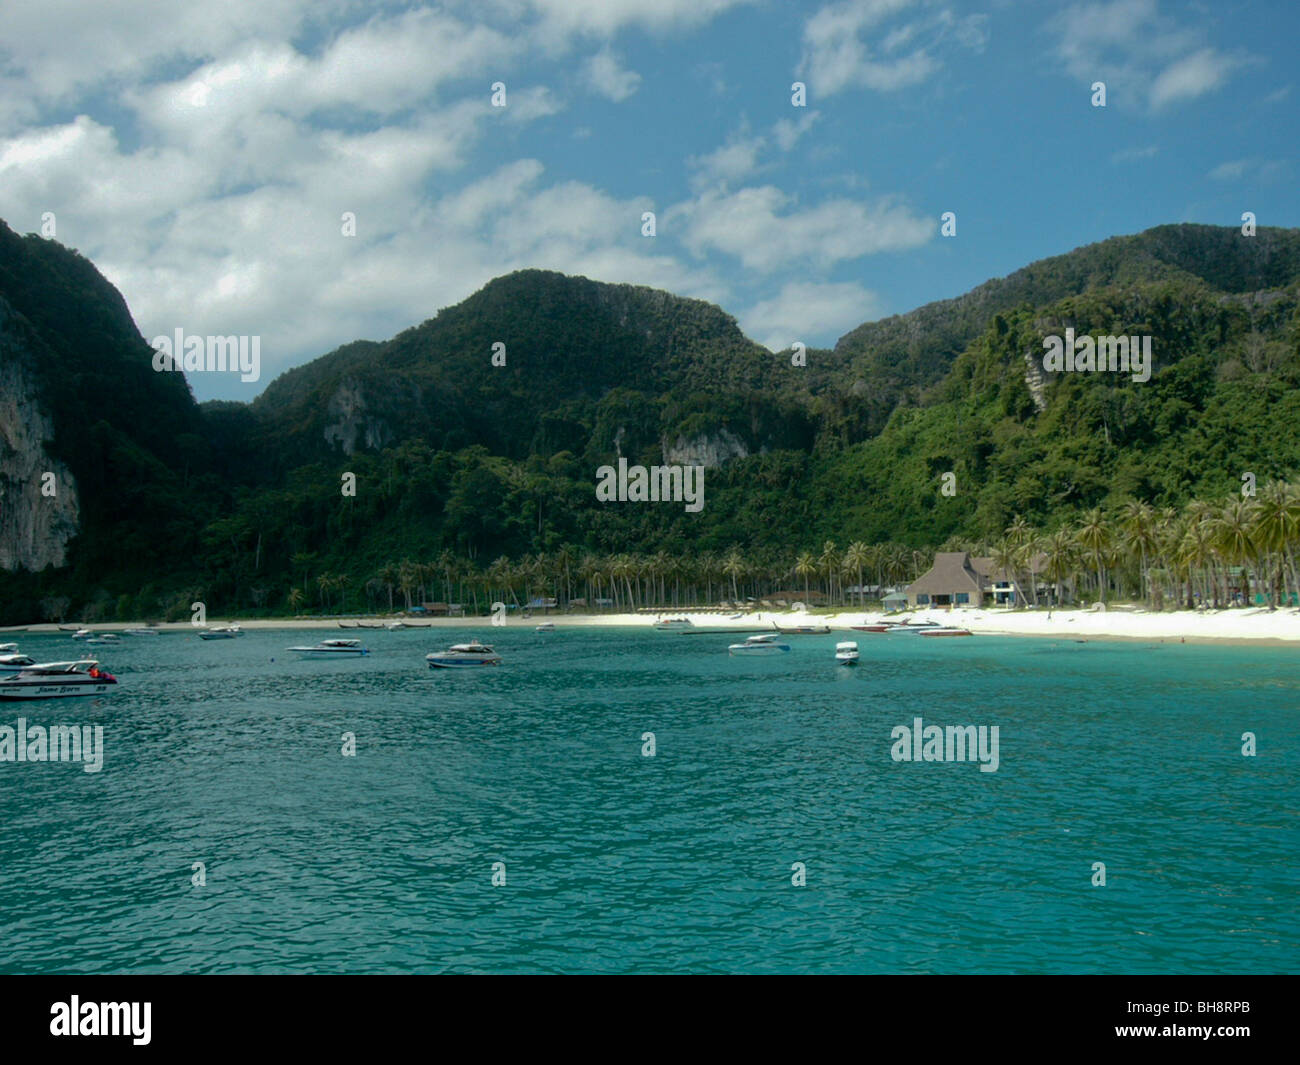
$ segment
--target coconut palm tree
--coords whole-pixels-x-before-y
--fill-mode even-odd
[[[1078,550],[1076,538],[1067,526],[1063,526],[1044,538],[1043,551],[1046,557],[1044,573],[1055,585],[1055,599],[1058,604],[1063,600],[1063,584],[1068,581],[1073,584],[1077,570]]]
[[[1137,553],[1141,578],[1142,596],[1144,603],[1149,602],[1150,597],[1148,565],[1146,561],[1155,548],[1155,513],[1147,503],[1135,500],[1128,500],[1120,507],[1119,526],[1125,537],[1125,541],[1129,551]]]
[[[1236,499],[1209,517],[1209,528],[1220,552],[1228,564],[1240,567],[1243,584],[1242,592],[1246,603],[1250,603],[1250,566],[1258,557],[1259,549],[1255,539],[1255,527],[1256,505],[1253,499]]]
[[[859,597],[859,609],[863,606],[864,591],[863,586],[863,570],[871,560],[870,550],[866,544],[860,541],[854,541],[848,547],[843,558],[843,564],[855,573]]]
[[[809,577],[817,572],[817,562],[809,552],[803,552],[797,558],[793,568],[794,576],[803,578],[805,593],[805,602],[809,597]]]
[[[1107,580],[1105,570],[1113,538],[1112,532],[1100,508],[1092,508],[1082,516],[1076,535],[1079,546],[1085,557],[1092,561],[1097,578],[1100,601],[1105,604]]]

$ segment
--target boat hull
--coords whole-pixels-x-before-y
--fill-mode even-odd
[[[17,701],[53,698],[84,697],[111,694],[117,685],[110,681],[98,681],[93,679],[89,682],[53,683],[15,683],[11,681],[0,682],[0,701]]]
[[[502,660],[498,657],[467,659],[453,659],[443,658],[437,659],[427,658],[426,660],[430,669],[448,669],[473,668],[500,665]]]

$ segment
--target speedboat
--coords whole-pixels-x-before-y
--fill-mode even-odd
[[[501,665],[501,659],[490,646],[475,642],[454,645],[446,651],[432,653],[425,656],[430,668],[455,668],[479,666]]]
[[[655,631],[676,632],[686,631],[694,628],[693,624],[688,618],[682,617],[677,618],[663,619],[656,622],[652,626]]]
[[[12,654],[18,652],[18,645],[15,643],[5,643],[0,645],[0,654]]]
[[[231,625],[211,627],[199,632],[199,637],[204,640],[231,639],[242,636],[243,632],[236,623]]]
[[[972,635],[971,631],[967,629],[953,626],[935,626],[922,629],[918,634],[925,637],[947,637],[968,636]]]
[[[73,633],[71,638],[75,640],[83,640],[91,638],[94,634],[91,630],[84,628],[80,628]]]
[[[855,631],[874,633],[885,633],[889,631],[892,626],[888,623],[883,622],[881,623],[867,624],[850,627]]]
[[[826,625],[802,624],[789,627],[776,626],[778,633],[783,635],[800,634],[827,634],[831,631],[830,627]]]
[[[903,622],[892,625],[886,630],[889,633],[898,633],[915,634],[922,633],[930,629],[943,627],[937,622],[925,621],[927,622]]]
[[[859,658],[859,651],[857,642],[847,641],[837,643],[835,654],[835,658],[838,663],[844,665],[857,665]]]
[[[408,626],[402,621],[396,620],[385,623],[384,627],[389,631],[394,631],[406,628]]]
[[[86,642],[91,645],[117,644],[121,642],[121,637],[114,633],[104,633],[90,637]]]
[[[160,630],[155,628],[132,628],[124,630],[126,635],[135,637],[138,636],[156,636],[160,635]]]
[[[777,642],[779,633],[750,636],[744,643],[730,645],[728,649],[730,655],[768,655],[790,652],[790,645]]]
[[[535,628],[535,632],[554,632],[556,628],[554,622],[545,622],[538,624]]]
[[[27,667],[36,665],[35,661],[29,655],[14,653],[0,654],[0,672],[18,672]],[[16,651],[16,645],[0,645],[0,648],[6,648]]]
[[[116,678],[99,668],[97,660],[87,660],[34,664],[23,669],[14,676],[0,679],[0,700],[16,700],[100,695],[111,694],[111,687],[117,683]]]
[[[358,639],[347,639],[337,638],[323,640],[316,645],[291,647],[287,649],[309,657],[332,657],[363,656],[368,655],[368,651]]]

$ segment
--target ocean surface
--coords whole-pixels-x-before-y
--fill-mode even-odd
[[[87,649],[64,635],[7,635],[40,661],[94,653],[121,681],[112,698],[0,704],[0,723],[103,725],[105,763],[97,774],[74,763],[0,762],[0,972],[540,972],[1240,973],[1300,971],[1300,649],[986,637],[940,640],[858,633],[790,637],[792,653],[776,658],[728,658],[730,637],[562,627],[550,635],[519,627],[347,632],[250,632],[238,640],[204,642],[182,633]],[[968,762],[893,761],[891,729],[923,724],[999,726],[998,771]],[[502,668],[429,672],[422,656],[472,636],[491,642],[506,660]],[[363,660],[301,661],[285,647],[334,635],[361,635],[373,653]],[[864,654],[856,670],[833,663],[835,641],[856,637]],[[1256,735],[1257,755],[1243,757],[1243,732]],[[345,733],[355,734],[355,756],[342,755]]]

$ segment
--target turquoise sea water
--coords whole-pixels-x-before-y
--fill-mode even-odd
[[[40,660],[94,651],[122,682],[111,699],[0,703],[0,721],[104,725],[105,765],[97,775],[70,764],[0,762],[0,966],[4,972],[1300,972],[1299,650],[983,637],[950,641],[866,634],[790,637],[793,652],[778,659],[728,659],[730,637],[566,628],[552,634],[488,627],[357,633],[264,632],[206,643],[184,633],[84,649],[64,636],[9,636]],[[919,716],[928,724],[998,725],[1000,768],[983,774],[976,763],[893,762],[890,730]],[[494,644],[506,660],[498,669],[429,672],[422,655],[474,635]],[[362,635],[373,656],[352,661],[302,662],[285,647],[333,635]],[[833,646],[856,637],[864,654],[857,670],[834,665]],[[1257,735],[1258,756],[1241,756],[1244,731]],[[341,756],[343,733],[356,733],[356,757]],[[1093,887],[1093,862],[1105,862],[1107,886]],[[793,863],[805,863],[807,886],[792,886]],[[193,862],[206,863],[206,885],[193,886]],[[655,733],[656,755],[643,756],[643,732]],[[492,885],[495,862],[505,863],[505,886]]]

